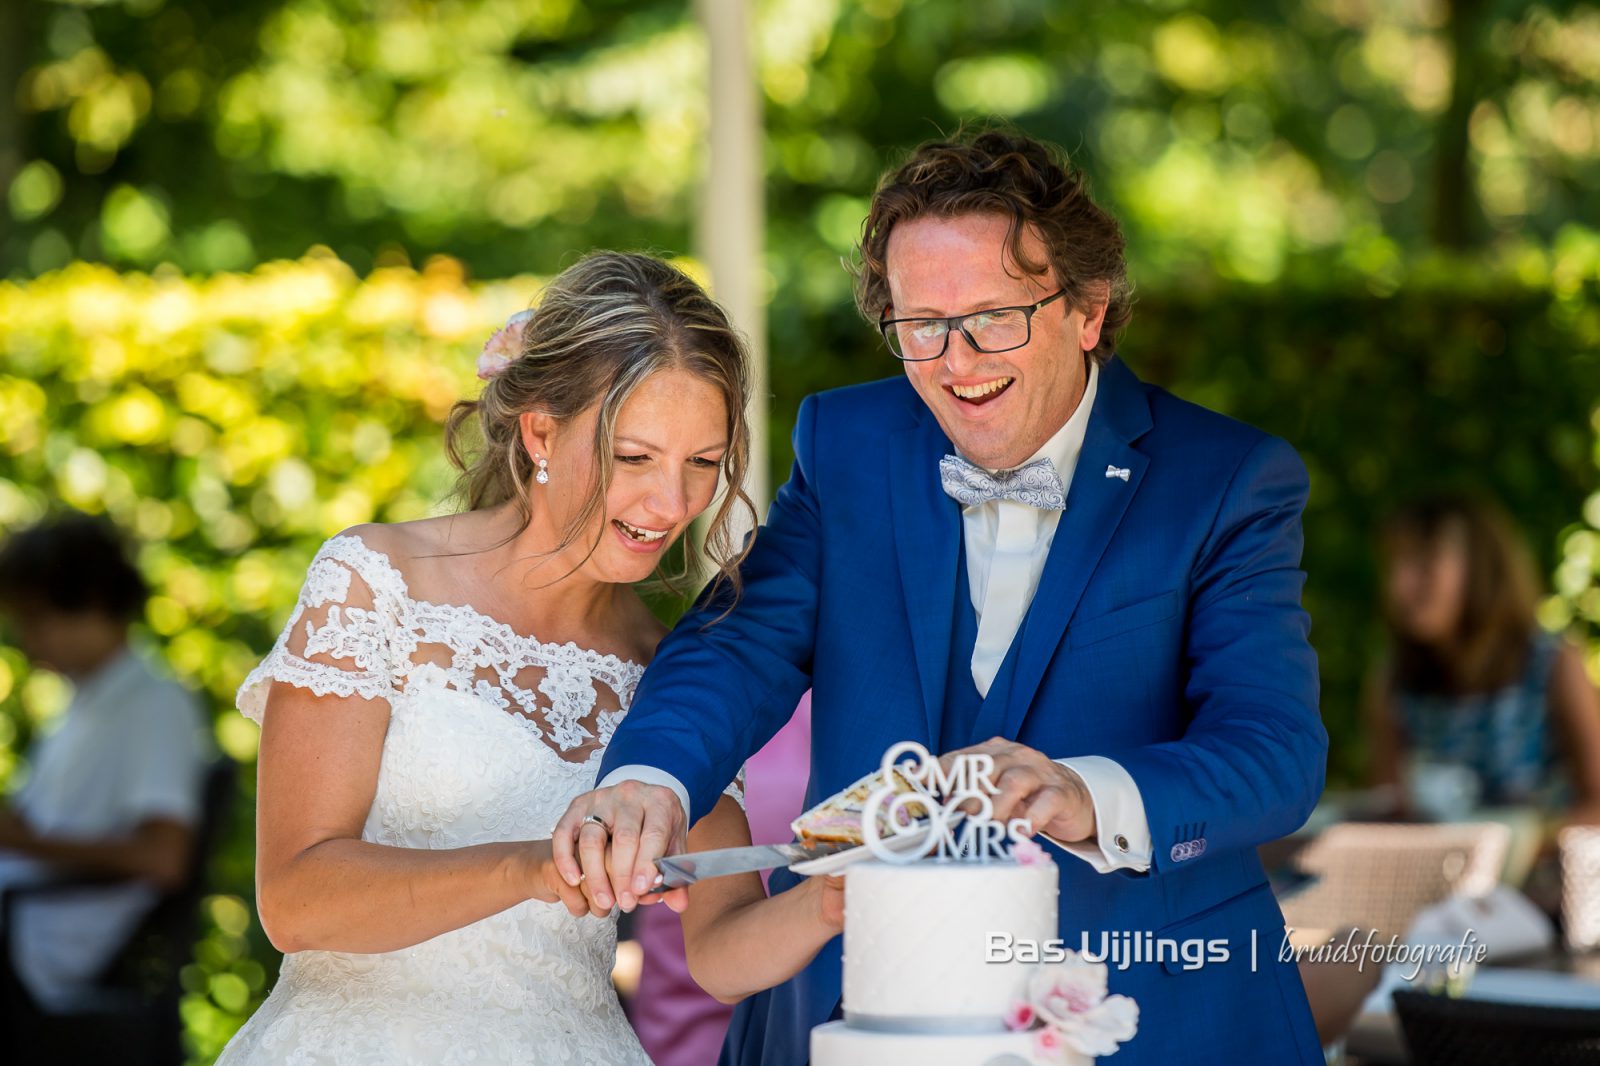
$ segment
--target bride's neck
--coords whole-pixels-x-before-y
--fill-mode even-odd
[[[509,504],[484,512],[486,541],[497,546],[483,553],[488,570],[502,587],[519,588],[538,595],[540,614],[547,629],[582,630],[611,616],[620,598],[632,591],[629,587],[595,579],[584,565],[593,545],[581,535],[565,547],[561,545],[562,533],[537,513],[525,527],[518,530],[519,517]]]

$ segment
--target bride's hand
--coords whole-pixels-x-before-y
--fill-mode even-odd
[[[820,896],[818,904],[820,917],[825,926],[836,931],[842,931],[844,927],[844,893],[845,879],[841,874],[814,878],[821,883]]]
[[[528,841],[522,880],[529,897],[548,903],[561,902],[574,917],[603,916],[609,913],[591,909],[588,897],[580,886],[571,886],[561,875],[556,865],[550,840]]]
[[[686,851],[687,823],[682,803],[670,788],[627,779],[615,785],[587,792],[575,798],[552,832],[552,844],[560,872],[571,886],[581,886],[599,914],[617,905],[630,912],[642,898],[647,902],[660,902],[681,913],[687,903],[687,894],[680,889],[648,897],[652,878],[658,874],[654,861],[666,855]]]

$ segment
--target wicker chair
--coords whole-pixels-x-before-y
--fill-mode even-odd
[[[1297,930],[1375,929],[1383,936],[1404,935],[1420,910],[1450,897],[1484,895],[1495,887],[1510,844],[1510,829],[1498,823],[1468,823],[1417,825],[1342,823],[1331,826],[1294,856],[1294,866],[1317,880],[1281,903],[1288,926]]]
[[[1562,876],[1562,912],[1566,943],[1571,951],[1578,952],[1600,948],[1600,827],[1568,827],[1559,834]]]
[[[1392,995],[1412,1065],[1419,1066],[1509,1066],[1514,1063],[1547,1066],[1600,1066],[1600,1010],[1458,999],[1401,989]]]

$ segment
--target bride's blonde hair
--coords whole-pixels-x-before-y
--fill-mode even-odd
[[[520,352],[487,382],[479,398],[455,403],[446,424],[446,448],[451,462],[460,472],[456,492],[469,510],[513,503],[524,530],[533,516],[529,485],[536,469],[520,438],[519,417],[537,409],[564,423],[597,403],[600,409],[592,452],[598,476],[582,508],[564,529],[557,553],[569,548],[602,511],[613,474],[616,420],[621,407],[644,380],[661,369],[682,369],[715,386],[725,400],[729,446],[721,465],[726,484],[707,529],[705,548],[717,567],[716,585],[729,584],[736,600],[741,587],[737,569],[749,546],[734,550],[733,514],[742,504],[755,526],[755,505],[744,490],[750,450],[746,408],[750,386],[747,348],[720,306],[685,273],[650,255],[604,251],[591,253],[550,281],[523,332]],[[678,573],[657,575],[668,588],[681,594],[703,564],[699,548],[686,536],[683,568]]]

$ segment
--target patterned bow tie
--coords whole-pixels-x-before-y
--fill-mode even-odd
[[[994,474],[958,456],[947,455],[940,461],[940,476],[944,492],[964,506],[973,506],[994,500],[1009,499],[1044,510],[1063,510],[1065,505],[1064,485],[1049,458],[1039,458],[1010,471]]]

